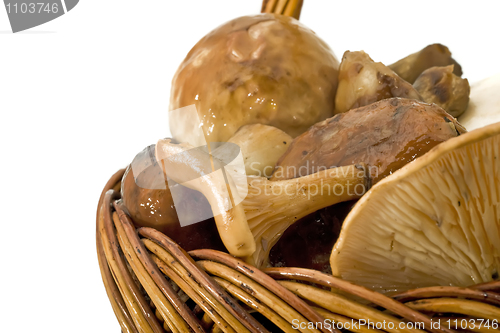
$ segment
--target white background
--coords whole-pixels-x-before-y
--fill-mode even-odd
[[[83,0],[67,15],[23,33],[11,34],[5,9],[0,8],[0,113],[2,239],[0,243],[2,302],[0,332],[27,332],[36,329],[42,332],[120,332],[101,282],[95,251],[95,211],[101,189],[111,174],[128,163],[144,147],[169,134],[167,116],[171,79],[178,65],[193,45],[210,30],[230,19],[243,15],[259,13],[260,0],[160,1]],[[345,50],[366,50],[375,61],[390,63],[431,43],[439,42],[448,46],[464,70],[464,76],[473,82],[500,72],[498,9],[498,1],[457,1],[379,2],[306,0],[301,20],[329,43],[339,59]]]

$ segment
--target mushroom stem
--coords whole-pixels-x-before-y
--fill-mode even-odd
[[[248,177],[249,188],[247,197],[242,201],[248,223],[257,244],[257,249],[253,255],[254,262],[257,267],[261,267],[266,264],[267,258],[271,249],[288,227],[303,217],[320,209],[342,202],[360,198],[368,189],[370,185],[370,180],[368,168],[361,164],[346,166],[324,170],[310,175],[292,179],[279,181],[270,181],[263,177]]]
[[[261,13],[271,13],[294,17],[294,18],[299,19],[303,3],[303,0],[264,0],[262,6]]]
[[[327,169],[303,177],[278,181],[271,181],[264,177],[247,176],[242,183],[235,184],[231,175],[227,173],[225,179],[211,170],[220,170],[223,166],[221,161],[211,156],[209,161],[207,151],[184,144],[175,144],[169,139],[159,141],[156,147],[156,157],[168,177],[185,186],[200,192],[206,197],[211,207],[221,239],[230,253],[258,267],[265,265],[270,250],[289,226],[305,216],[317,210],[341,202],[360,198],[370,186],[370,178],[368,168],[363,164]],[[236,185],[248,187],[245,198],[237,197],[244,192],[231,193],[231,189],[237,189]],[[239,199],[237,203],[233,198]]]
[[[200,192],[204,195],[210,204],[219,234],[225,246],[231,254],[240,257],[250,256],[255,250],[255,242],[246,220],[245,213],[241,204],[235,204],[233,200],[233,193],[231,193],[231,187],[235,188],[231,175],[213,172],[222,168],[222,162],[214,158],[205,151],[185,144],[173,144],[170,139],[165,139],[158,142],[155,153],[157,159],[161,164],[166,175],[177,183]]]

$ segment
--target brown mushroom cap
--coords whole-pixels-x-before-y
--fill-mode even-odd
[[[462,70],[460,65],[452,57],[450,50],[445,46],[441,44],[431,44],[421,50],[406,57],[389,66],[392,70],[398,74],[401,78],[410,83],[413,84],[420,74],[427,69],[432,67],[454,65],[453,73],[458,76],[462,76]]]
[[[331,260],[332,273],[345,279],[384,292],[400,291],[419,287],[441,285],[466,286],[499,279],[500,265],[500,122],[449,140],[439,145],[422,157],[381,181],[359,200],[344,222],[339,238],[332,251]]]
[[[272,180],[288,179],[310,174],[322,169],[359,163],[365,163],[369,166],[374,183],[391,174],[408,163],[423,155],[438,144],[465,132],[464,128],[451,116],[438,106],[424,103],[414,100],[398,98],[384,100],[340,114],[314,125],[306,132],[294,140],[288,149],[277,162]]]
[[[454,65],[450,65],[445,67],[432,67],[426,70],[418,77],[413,86],[420,94],[425,102],[430,103],[435,103],[441,107],[454,117],[458,117],[466,111],[469,101],[470,88],[468,80],[460,77],[453,73]]]
[[[337,88],[338,62],[330,48],[312,31],[293,18],[274,14],[260,14],[260,15],[240,17],[217,28],[200,40],[188,54],[175,75],[172,84],[170,109],[175,110],[195,103],[207,141],[216,142],[226,141],[243,125],[257,123],[275,126],[294,137],[302,133],[310,126],[333,115],[335,93]],[[190,124],[186,124],[181,115],[174,115],[170,113],[170,127],[173,137],[181,142],[188,142],[196,146],[203,144],[187,130]]]

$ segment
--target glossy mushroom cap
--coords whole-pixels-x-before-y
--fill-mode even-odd
[[[311,30],[294,18],[271,14],[240,17],[217,28],[204,37],[194,46],[180,66],[173,79],[172,85],[170,109],[173,110],[193,104],[196,105],[207,141],[216,142],[226,141],[243,125],[257,123],[275,126],[294,137],[300,134],[312,125],[333,115],[339,63],[330,48]],[[170,127],[173,137],[180,142],[188,142],[196,146],[204,143],[188,129],[193,127],[182,115],[170,113]]]

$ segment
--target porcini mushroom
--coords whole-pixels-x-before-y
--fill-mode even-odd
[[[127,212],[136,227],[151,227],[169,236],[187,251],[204,248],[224,250],[225,248],[221,241],[210,213],[210,207],[204,196],[199,192],[185,187],[179,184],[169,186],[162,170],[155,157],[155,145],[150,145],[137,154],[126,170],[121,183],[121,197]],[[189,225],[180,225],[179,216],[190,221],[203,221],[198,223]],[[176,194],[178,200],[174,203],[171,190]],[[192,205],[193,201],[198,204]]]
[[[400,291],[419,287],[441,285],[466,286],[498,279],[500,268],[500,122],[449,140],[439,145],[423,156],[381,181],[359,200],[345,220],[338,240],[333,248],[330,260],[333,275],[382,292]]]
[[[426,70],[418,77],[413,86],[420,94],[425,102],[437,104],[453,116],[457,118],[466,111],[469,101],[470,87],[467,79],[461,78],[453,73],[454,65],[450,65],[445,67],[432,67]]]
[[[420,74],[429,68],[437,66],[443,66],[454,65],[453,73],[460,77],[462,74],[461,66],[453,59],[450,50],[445,46],[441,44],[431,44],[419,51],[399,60],[396,63],[389,65],[390,69],[397,73],[401,78],[410,83],[413,84]]]
[[[346,51],[343,55],[339,70],[339,80],[338,87],[335,99],[335,113],[340,113],[348,111],[351,109],[371,104],[384,99],[394,97],[398,97],[421,100],[422,98],[415,88],[409,83],[400,78],[397,74],[388,67],[379,62],[375,62],[363,51],[355,51],[357,52]]]
[[[340,114],[316,124],[300,136],[295,138],[288,150],[278,161],[272,180],[288,179],[306,175],[316,172],[320,168],[328,168],[359,163],[366,163],[371,170],[372,181],[376,182],[427,152],[436,145],[467,131],[451,116],[438,106],[428,104],[413,100],[398,98],[384,100]]]
[[[207,172],[200,161],[207,160],[207,153],[200,149],[195,149],[187,144],[175,144],[169,139],[159,140],[156,146],[156,156],[168,177],[183,185],[199,191],[205,195],[213,210],[217,227],[221,238],[228,251],[235,256],[241,257],[260,268],[266,263],[270,250],[289,226],[303,217],[319,209],[341,202],[356,199],[362,196],[370,185],[370,178],[366,168],[362,165],[353,165],[323,170],[307,176],[283,181],[269,181],[266,177],[248,176],[245,183],[248,187],[247,196],[238,204],[229,206],[226,185],[232,182],[231,175],[227,175],[228,179],[217,182],[212,178],[206,178]],[[224,163],[211,155],[215,170],[221,167]],[[196,178],[200,178],[199,182],[191,182]]]
[[[294,18],[276,14],[260,14],[260,15],[240,17],[222,25],[205,36],[193,47],[177,70],[172,82],[170,109],[173,110],[195,104],[200,116],[200,125],[208,142],[225,142],[243,125],[257,123],[275,126],[294,137],[302,133],[310,126],[333,115],[334,103],[333,97],[337,88],[337,80],[339,63],[329,46],[312,31]],[[184,121],[182,113],[170,113],[170,127],[173,137],[180,142],[188,142],[196,146],[205,144],[194,132],[187,129],[192,127],[193,123]],[[296,1],[292,8],[299,7]]]

